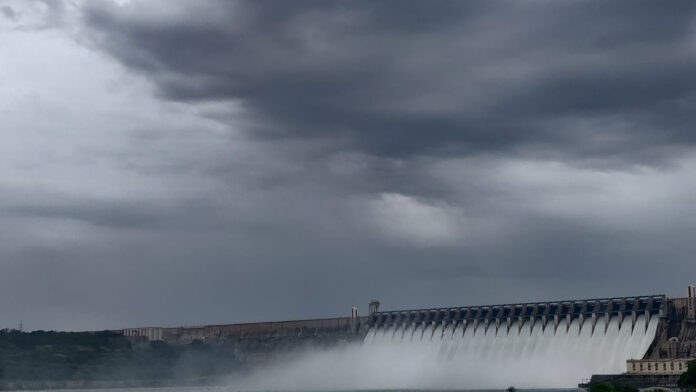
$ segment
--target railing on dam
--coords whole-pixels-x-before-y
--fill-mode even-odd
[[[665,295],[652,295],[647,296],[574,300],[474,306],[375,312],[370,316],[369,325],[374,327],[427,324],[463,324],[464,328],[472,324],[476,328],[481,324],[487,329],[493,325],[497,329],[503,327],[508,329],[515,324],[521,326],[526,322],[541,322],[542,328],[552,324],[555,329],[564,318],[568,326],[573,319],[579,319],[582,326],[587,319],[591,321],[593,331],[599,320],[603,320],[605,329],[612,317],[618,317],[620,325],[628,317],[634,326],[639,316],[644,315],[646,322],[654,315],[664,316],[668,300]]]

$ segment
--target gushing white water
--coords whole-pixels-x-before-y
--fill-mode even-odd
[[[509,328],[502,326],[496,330],[495,325],[463,328],[461,324],[448,326],[415,324],[374,328],[368,332],[362,344],[350,345],[328,350],[310,352],[290,363],[279,363],[247,379],[243,386],[270,389],[388,389],[398,388],[447,389],[503,388],[512,385],[524,388],[575,387],[577,383],[593,374],[620,373],[625,371],[625,360],[643,357],[655,335],[659,319],[656,315],[646,323],[645,316],[638,316],[634,327],[629,316],[621,324],[616,316],[607,323],[600,319],[593,330],[591,320],[573,319],[568,325],[564,318],[555,329],[552,322],[543,329],[540,319],[534,323],[514,324]]]

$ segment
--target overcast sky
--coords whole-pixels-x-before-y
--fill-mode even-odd
[[[372,297],[390,309],[654,294],[682,295],[696,273],[696,3],[640,1],[456,1],[96,1],[0,1],[0,327],[76,330],[345,316],[354,305],[364,314]]]

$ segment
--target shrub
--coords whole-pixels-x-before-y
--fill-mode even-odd
[[[687,369],[679,378],[677,382],[678,386],[683,389],[692,389],[696,388],[696,361],[690,361],[687,365]]]

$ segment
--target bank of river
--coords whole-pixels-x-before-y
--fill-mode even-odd
[[[103,389],[152,390],[165,388],[170,389],[180,389],[201,391],[221,388],[222,383],[219,379],[205,378],[191,378],[193,379],[173,380],[89,380],[31,381],[24,381],[20,380],[10,381],[0,381],[0,390],[5,391],[15,391],[30,390],[34,391],[45,390],[90,390]]]

